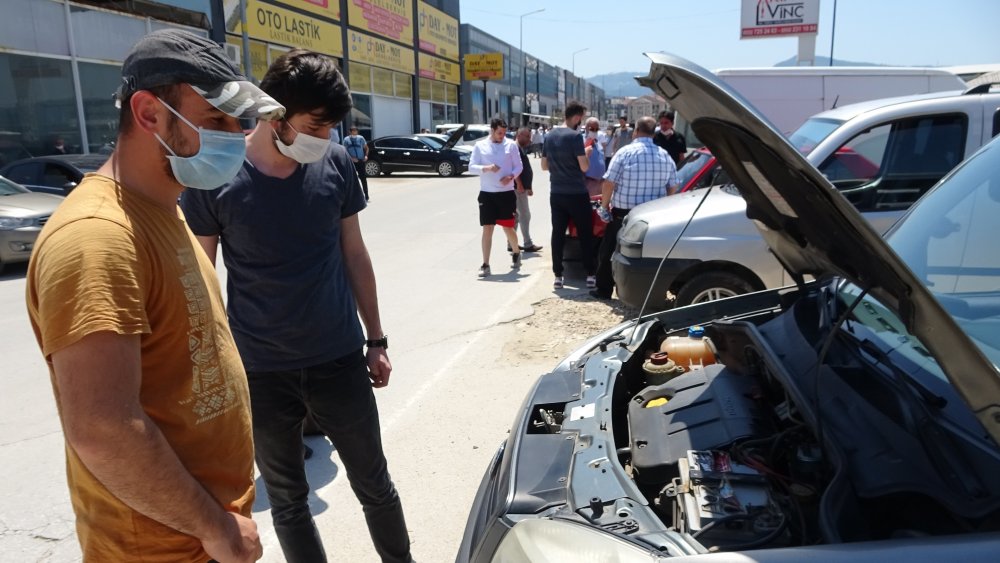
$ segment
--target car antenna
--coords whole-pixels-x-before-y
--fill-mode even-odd
[[[705,201],[714,186],[709,186],[700,200],[692,213],[664,256],[659,263],[653,278],[648,289],[644,300],[637,317],[630,336],[629,335],[628,342],[633,340],[651,296],[653,288],[660,273],[663,265],[674,249]],[[621,346],[628,346],[624,341]],[[679,197],[682,194],[674,194]]]

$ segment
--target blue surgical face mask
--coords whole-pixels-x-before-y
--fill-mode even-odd
[[[197,127],[163,100],[158,98],[160,102],[186,124],[198,132],[200,147],[197,153],[189,157],[178,156],[163,140],[159,135],[154,135],[170,154],[167,158],[170,163],[172,171],[177,182],[186,187],[205,190],[210,190],[218,188],[232,180],[242,167],[246,154],[246,142],[243,134],[211,130]]]

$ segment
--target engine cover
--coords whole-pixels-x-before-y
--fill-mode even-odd
[[[653,485],[665,483],[678,476],[678,460],[686,457],[689,450],[711,450],[720,449],[739,439],[771,434],[767,414],[752,397],[757,383],[753,377],[736,373],[719,364],[714,364],[685,374],[660,385],[648,387],[633,398],[629,405],[629,423],[631,456],[636,482]]]

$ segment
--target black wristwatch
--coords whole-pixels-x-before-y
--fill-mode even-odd
[[[365,344],[369,348],[379,348],[388,349],[388,343],[387,336],[383,335],[381,338],[373,340],[366,340]]]

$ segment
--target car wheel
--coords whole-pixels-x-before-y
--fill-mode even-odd
[[[452,162],[448,161],[441,161],[437,166],[437,170],[438,174],[442,177],[449,177],[455,175],[455,166]]]
[[[366,176],[371,177],[375,177],[379,176],[382,171],[381,165],[377,161],[371,160],[365,161],[365,170]]]
[[[755,291],[754,286],[742,277],[728,272],[710,272],[698,275],[683,285],[677,293],[675,306],[683,306],[711,301],[748,293]]]

